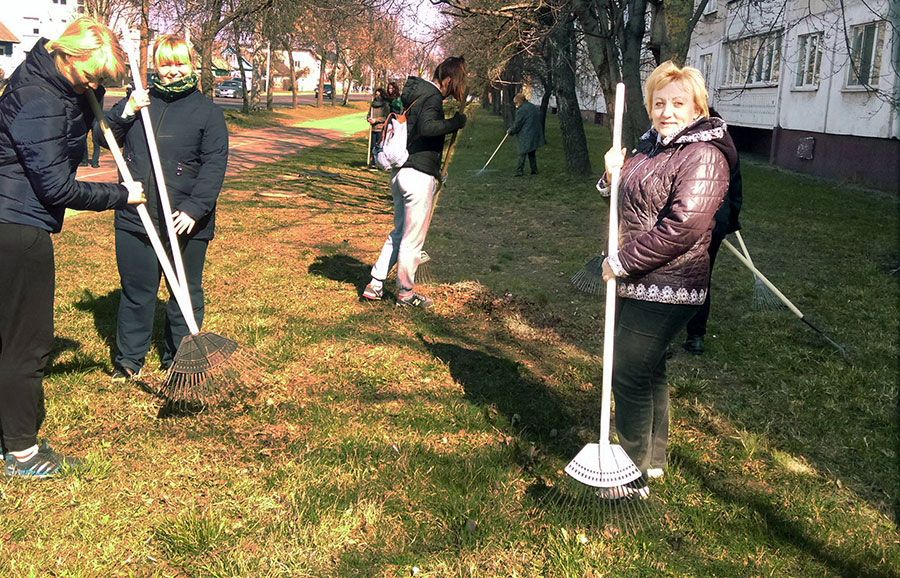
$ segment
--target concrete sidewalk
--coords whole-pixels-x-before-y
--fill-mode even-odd
[[[331,118],[307,121],[290,126],[276,127],[246,131],[229,137],[229,158],[226,176],[234,175],[259,164],[274,161],[286,156],[298,153],[305,148],[344,139],[356,134],[365,133],[368,129],[365,111]],[[101,155],[99,168],[87,167],[79,167],[76,180],[99,182],[118,182],[118,174],[111,153],[105,149]]]

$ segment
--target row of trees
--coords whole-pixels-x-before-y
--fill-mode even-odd
[[[641,66],[648,53],[659,63],[670,59],[682,64],[686,57],[692,31],[707,3],[703,0],[695,7],[693,0],[431,0],[457,23],[446,39],[458,51],[477,54],[472,66],[485,99],[506,104],[504,116],[511,116],[511,97],[526,77],[542,85],[544,97],[541,107],[545,116],[551,95],[555,96],[568,172],[575,174],[589,174],[592,170],[576,90],[576,79],[585,73],[578,58],[579,45],[586,49],[590,71],[598,79],[608,110],[612,110],[616,84],[623,81],[626,86],[626,117],[623,126],[623,142],[633,145],[649,123],[641,98]],[[651,14],[653,24],[648,33],[646,14]]]
[[[385,83],[388,79],[400,77],[430,63],[429,50],[423,50],[422,43],[410,37],[401,26],[405,7],[390,0],[84,0],[85,13],[115,27],[140,30],[140,59],[142,74],[146,73],[148,43],[153,29],[184,35],[191,39],[201,58],[201,89],[211,97],[214,83],[213,63],[220,49],[226,46],[235,51],[237,63],[250,62],[252,67],[252,85],[243,90],[245,111],[260,105],[264,93],[267,108],[271,108],[273,83],[264,84],[268,59],[275,52],[307,51],[315,55],[320,64],[318,107],[323,104],[323,85],[328,81],[334,86],[343,85],[345,103],[351,84]],[[294,70],[294,58],[287,58],[294,106],[297,102],[296,80],[300,71]]]

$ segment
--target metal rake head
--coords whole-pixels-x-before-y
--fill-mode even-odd
[[[575,288],[582,292],[594,295],[599,295],[603,292],[605,285],[602,276],[602,268],[603,256],[595,256],[584,265],[581,270],[572,277],[571,281]]]
[[[754,275],[754,293],[753,297],[752,308],[757,311],[775,311],[787,309],[787,306],[764,284],[760,278]]]
[[[183,339],[172,365],[168,369],[164,383],[159,387],[159,394],[169,402],[199,403],[205,405],[213,404],[230,395],[234,390],[263,380],[266,374],[265,365],[257,353],[223,336],[209,332],[201,332],[195,335],[189,335]]]

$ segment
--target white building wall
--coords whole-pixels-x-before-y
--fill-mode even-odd
[[[20,44],[14,44],[12,56],[0,56],[0,67],[8,77],[24,59],[26,54],[41,37],[54,39],[60,35],[67,24],[78,16],[78,0],[0,0],[0,20],[20,40]]]
[[[811,2],[788,0],[785,10],[783,0],[771,0],[762,3],[739,0],[726,3],[718,0],[717,12],[702,18],[696,27],[687,61],[702,70],[703,55],[712,55],[707,82],[710,92],[710,102],[730,124],[763,129],[779,126],[786,129],[868,137],[889,138],[898,134],[897,113],[885,102],[863,88],[847,86],[850,65],[845,42],[851,26],[885,19],[889,0],[845,0],[843,15],[838,1],[815,0]],[[728,60],[727,42],[772,31],[781,31],[781,48],[778,80],[738,85],[725,83]],[[811,86],[795,86],[800,56],[800,36],[822,31],[824,42],[818,83]],[[892,43],[897,41],[890,24],[886,21],[882,40],[880,65],[876,73],[875,87],[889,94],[897,94],[898,80],[895,68],[891,65]],[[845,36],[844,20],[848,28]]]

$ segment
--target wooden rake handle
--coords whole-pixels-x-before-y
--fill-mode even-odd
[[[145,202],[137,205],[136,209],[168,282],[171,287],[177,303],[188,326],[189,331],[194,335],[200,332],[196,322],[187,293],[187,287],[181,285],[171,265],[147,210]],[[110,151],[121,174],[124,181],[130,184],[135,182],[121,153],[114,135],[106,122],[105,117],[93,91],[88,89],[87,93],[89,103],[100,125]]]

